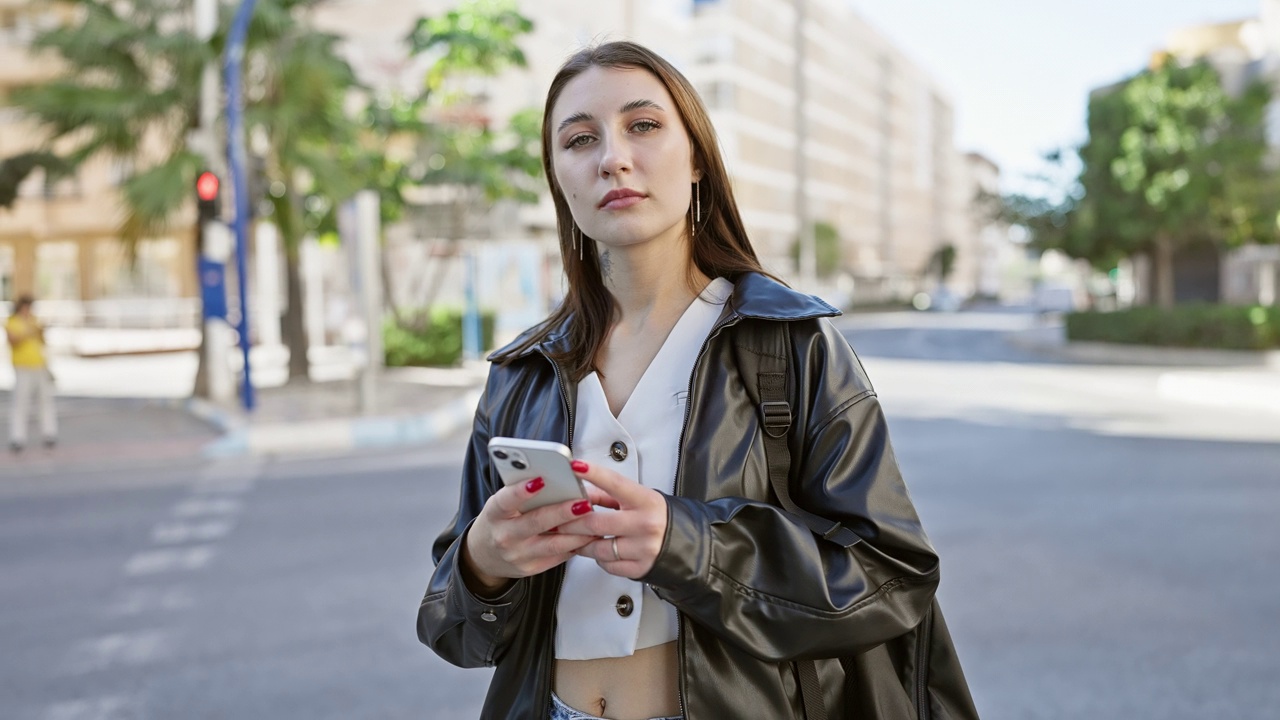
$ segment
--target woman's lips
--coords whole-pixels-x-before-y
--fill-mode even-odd
[[[637,203],[645,197],[644,193],[631,188],[616,188],[606,193],[598,205],[599,209],[615,210],[627,208]]]
[[[643,200],[645,196],[639,195],[627,195],[609,201],[603,204],[601,208],[607,210],[618,210],[633,206]]]

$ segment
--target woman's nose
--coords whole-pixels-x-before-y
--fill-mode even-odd
[[[603,144],[604,151],[601,157],[599,172],[603,178],[622,172],[630,172],[631,166],[629,150],[624,140],[619,139],[604,139]]]

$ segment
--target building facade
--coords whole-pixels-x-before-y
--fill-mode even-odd
[[[802,230],[820,222],[834,228],[841,245],[839,274],[851,279],[854,299],[906,298],[929,283],[929,260],[942,245],[955,245],[962,268],[976,248],[970,214],[970,166],[953,145],[953,105],[941,87],[841,0],[660,0],[587,3],[576,0],[524,0],[519,8],[535,22],[535,31],[521,42],[530,65],[478,83],[476,95],[486,98],[486,111],[498,122],[520,108],[541,107],[552,74],[567,55],[590,42],[633,38],[668,58],[697,85],[712,114],[749,234],[768,269],[793,279],[798,275],[793,251]],[[133,266],[114,234],[119,223],[118,170],[105,161],[86,166],[77,178],[52,187],[37,175],[29,179],[15,208],[0,215],[0,293],[34,292],[44,299],[92,302],[104,298],[195,296],[193,232],[190,218],[175,223],[173,236],[142,243]],[[409,59],[404,41],[415,18],[443,13],[455,4],[447,0],[333,0],[317,7],[312,18],[318,27],[344,36],[343,50],[364,80],[383,91],[416,91],[428,59]],[[38,29],[60,20],[47,5],[21,0],[0,0],[0,158],[40,145],[37,132],[4,106],[8,89],[47,78],[57,67],[31,54],[27,46]],[[535,207],[501,209],[484,233],[493,237],[553,238],[554,214],[546,199]],[[433,238],[430,226],[407,224],[389,234],[406,242]],[[979,288],[975,271],[965,270],[954,276],[973,278],[958,285],[966,294]]]
[[[502,118],[523,107],[541,107],[553,73],[566,56],[587,43],[632,38],[668,58],[695,83],[711,113],[747,228],[767,268],[795,280],[798,274],[793,252],[803,221],[826,224],[836,229],[842,248],[839,272],[853,279],[853,296],[869,300],[908,297],[930,281],[926,272],[931,257],[942,245],[953,244],[962,259],[973,249],[969,166],[954,146],[953,104],[937,84],[841,0],[805,0],[803,8],[790,0],[678,0],[584,3],[573,0],[520,2],[521,11],[535,22],[535,31],[522,42],[530,67],[482,83],[493,117]],[[370,14],[367,0],[329,2],[316,17],[321,27],[346,34],[352,63],[373,86],[410,89],[424,70],[407,60],[399,41],[415,16],[442,12],[452,4],[433,0],[376,0],[380,11]],[[519,211],[523,231],[535,237],[551,237],[555,223],[550,203]],[[966,295],[976,289],[974,281],[961,283]],[[797,191],[803,175],[803,196]]]

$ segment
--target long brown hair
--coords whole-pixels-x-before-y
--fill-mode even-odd
[[[574,53],[554,76],[547,95],[542,124],[542,160],[556,212],[561,255],[569,287],[562,304],[519,343],[494,358],[506,363],[543,340],[558,327],[566,326],[569,342],[566,350],[551,357],[565,368],[570,378],[577,382],[595,368],[595,359],[616,317],[616,302],[604,283],[598,267],[595,243],[587,237],[573,238],[575,224],[567,201],[556,180],[552,162],[552,110],[566,84],[591,67],[638,69],[647,70],[666,87],[690,138],[694,166],[703,172],[699,182],[690,189],[691,202],[695,189],[701,196],[702,215],[689,246],[693,265],[709,278],[724,277],[732,281],[745,272],[764,272],[749,241],[736,204],[712,123],[694,87],[674,66],[650,50],[633,42],[617,41],[586,48]],[[575,243],[583,243],[581,261]]]

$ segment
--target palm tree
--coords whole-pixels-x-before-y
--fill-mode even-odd
[[[204,65],[220,56],[224,38],[221,34],[204,43],[188,29],[190,8],[170,0],[71,0],[74,21],[38,35],[33,48],[58,54],[67,71],[58,79],[14,93],[14,104],[38,121],[48,133],[43,163],[55,154],[73,167],[102,154],[123,161],[119,166],[131,169],[119,188],[126,213],[117,235],[127,245],[168,232],[178,212],[191,202],[191,187],[205,160],[189,146],[188,131],[198,123],[200,75]],[[315,221],[314,207],[329,207],[358,189],[360,178],[343,166],[341,154],[327,151],[353,139],[357,124],[343,113],[342,101],[356,85],[353,72],[334,50],[338,38],[308,29],[299,17],[319,0],[261,0],[248,37],[246,125],[251,137],[265,139],[266,182],[254,186],[284,188],[269,196],[273,219],[280,229],[286,250],[289,303],[284,330],[290,352],[290,378],[306,376],[307,370],[298,273],[298,243]],[[9,176],[25,175],[33,158],[12,158],[4,165]]]
[[[374,158],[361,149],[359,121],[344,108],[349,95],[361,88],[352,69],[336,49],[339,37],[317,31],[300,21],[298,11],[315,4],[315,0],[267,0],[259,4],[248,36],[245,128],[252,148],[258,138],[263,175],[261,186],[267,190],[265,198],[251,198],[251,202],[263,205],[279,230],[285,254],[287,304],[283,322],[283,336],[289,351],[289,380],[305,379],[308,375],[307,340],[302,309],[300,250],[303,239],[331,220],[337,204],[375,180],[370,176]]]
[[[187,14],[165,0],[135,0],[126,4],[101,0],[68,0],[76,20],[36,36],[32,49],[57,53],[67,72],[51,81],[14,92],[13,104],[38,121],[46,131],[46,151],[63,159],[73,170],[89,159],[103,155],[124,161],[120,166],[133,168],[120,185],[126,213],[119,230],[120,239],[129,244],[167,232],[174,214],[189,202],[194,180],[204,161],[188,147],[187,133],[197,122],[200,69],[217,55],[214,46],[198,41],[185,24]]]

